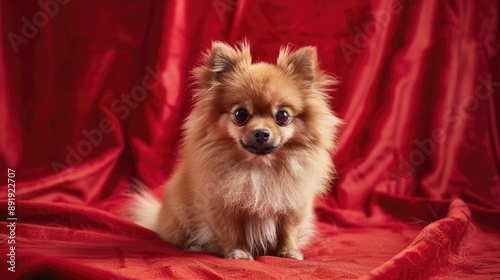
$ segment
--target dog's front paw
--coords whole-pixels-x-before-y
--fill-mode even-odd
[[[304,260],[302,252],[298,249],[291,249],[293,250],[283,251],[278,254],[279,257],[288,258],[299,260]]]
[[[254,260],[252,255],[248,252],[238,249],[236,249],[225,255],[225,258],[234,259],[239,259]]]

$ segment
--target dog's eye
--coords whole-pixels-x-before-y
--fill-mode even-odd
[[[248,118],[249,118],[248,113],[246,109],[242,109],[240,108],[235,111],[233,115],[234,115],[234,120],[237,124],[242,125],[243,125],[247,122]]]
[[[285,126],[289,124],[291,120],[290,116],[287,111],[281,110],[277,112],[275,116],[275,119],[278,125],[283,126]]]

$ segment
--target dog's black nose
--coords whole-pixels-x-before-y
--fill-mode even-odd
[[[261,144],[265,142],[269,139],[270,135],[270,134],[269,130],[265,129],[257,129],[256,131],[255,129],[253,133],[255,141]]]

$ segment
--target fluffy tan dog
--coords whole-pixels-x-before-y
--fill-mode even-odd
[[[147,192],[138,193],[131,208],[131,219],[140,225],[155,231],[163,240],[179,247],[194,250],[217,252],[227,258],[252,260],[256,256],[264,254],[274,254],[282,257],[303,260],[303,255],[300,249],[310,238],[313,233],[314,214],[313,207],[315,198],[325,192],[334,171],[331,155],[337,128],[341,122],[329,108],[326,93],[337,81],[319,69],[315,47],[303,47],[292,53],[285,47],[280,52],[276,65],[265,63],[253,63],[247,42],[235,48],[220,42],[215,42],[204,58],[203,65],[193,71],[199,89],[195,92],[194,107],[184,126],[184,136],[179,161],[170,180],[165,185],[165,198],[162,204]]]

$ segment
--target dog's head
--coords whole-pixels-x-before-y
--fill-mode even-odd
[[[264,156],[304,147],[318,147],[331,148],[336,128],[340,122],[329,109],[325,92],[335,81],[332,77],[319,70],[316,49],[312,47],[303,47],[292,53],[287,48],[281,49],[276,65],[265,63],[252,63],[249,46],[246,42],[235,48],[220,42],[214,42],[209,52],[205,55],[203,65],[195,69],[194,73],[200,88],[195,97],[197,101],[194,111],[196,121],[205,123],[196,129],[204,130],[203,134],[214,140],[226,141],[230,138],[241,152],[251,156]]]

